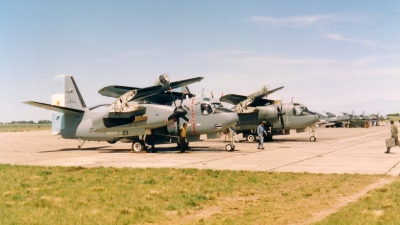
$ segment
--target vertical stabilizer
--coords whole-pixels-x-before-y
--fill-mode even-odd
[[[55,105],[82,110],[87,107],[74,80],[72,75],[59,75],[54,78],[52,98],[52,104]]]
[[[72,75],[65,74],[61,75],[55,77],[53,81],[52,104],[53,105],[61,106],[76,109],[83,110],[87,107],[74,80]],[[52,119],[52,131],[54,135],[60,134],[61,130],[65,129],[65,119],[66,115],[63,113],[53,112]]]

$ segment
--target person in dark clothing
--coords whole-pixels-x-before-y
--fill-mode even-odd
[[[157,152],[154,147],[155,139],[153,129],[150,130],[150,135],[148,135],[149,145],[151,145],[151,150],[154,154],[155,153]]]

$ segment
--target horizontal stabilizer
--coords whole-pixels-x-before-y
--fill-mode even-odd
[[[50,110],[55,111],[62,113],[71,114],[77,114],[84,113],[84,111],[82,110],[70,108],[59,106],[43,103],[32,101],[25,101],[27,102],[22,102],[24,103],[33,106]]]

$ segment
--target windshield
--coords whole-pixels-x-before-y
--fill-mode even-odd
[[[223,108],[223,104],[221,103],[213,103],[211,104],[214,109],[217,108]]]
[[[213,110],[210,104],[208,103],[202,103],[201,106],[201,111],[203,115],[208,115],[213,113]]]
[[[305,114],[310,114],[314,115],[316,114],[308,110],[308,108],[303,106],[298,106],[300,107],[294,107],[293,110],[293,114],[299,116]]]

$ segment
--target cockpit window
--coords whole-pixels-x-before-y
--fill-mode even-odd
[[[206,103],[202,103],[201,106],[201,111],[203,115],[208,115],[213,113],[213,110],[210,104]]]
[[[297,116],[308,114],[310,114],[314,115],[316,114],[312,112],[307,109],[309,108],[302,106],[298,107],[294,107],[293,110],[293,114]]]
[[[304,107],[294,107],[293,110],[293,114],[297,116],[300,116],[302,113],[304,109]]]
[[[211,104],[214,109],[217,108],[223,108],[223,104],[221,103],[213,103]]]

